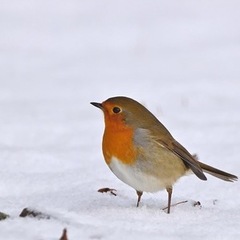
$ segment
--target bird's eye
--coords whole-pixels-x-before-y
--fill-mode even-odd
[[[120,111],[121,113],[121,109],[119,107],[115,107],[112,109],[115,114],[119,113]]]

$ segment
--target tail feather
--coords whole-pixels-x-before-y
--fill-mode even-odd
[[[205,164],[201,162],[199,162],[200,165],[204,172],[205,172],[213,176],[225,181],[232,182],[237,181],[238,179],[238,177],[234,175],[223,171],[215,168],[206,164]]]

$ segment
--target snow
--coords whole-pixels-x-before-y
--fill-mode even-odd
[[[2,0],[0,11],[0,202],[0,210],[10,215],[8,219],[0,222],[0,240],[60,239],[63,228],[67,228],[69,240],[86,239],[224,239],[240,239],[240,199],[239,182],[227,183],[209,176],[206,183],[193,176],[184,177],[175,185],[173,193],[173,203],[186,200],[189,202],[173,207],[170,215],[161,210],[167,203],[167,193],[163,191],[156,194],[144,194],[139,208],[135,207],[137,199],[135,191],[116,178],[105,164],[101,151],[101,139],[104,125],[102,113],[88,103],[92,101],[102,101],[112,96],[123,95],[131,97],[146,105],[165,125],[177,140],[193,153],[197,153],[202,161],[224,170],[240,176],[239,148],[240,144],[240,67],[240,28],[239,1],[208,0],[198,1],[171,1],[147,0],[122,1],[72,0],[66,1]],[[18,216],[24,207],[29,207],[50,215],[52,219],[19,218]],[[117,189],[117,196],[96,191],[104,186]],[[192,205],[195,201],[199,201],[202,207]]]

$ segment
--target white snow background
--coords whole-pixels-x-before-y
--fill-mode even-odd
[[[10,218],[0,222],[0,239],[9,240],[51,240],[60,238],[63,228],[67,228],[69,240],[98,239],[239,239],[240,235],[240,195],[239,182],[228,183],[209,176],[207,182],[201,181],[194,175],[182,178],[175,184],[172,203],[188,200],[187,203],[173,207],[170,215],[161,209],[167,205],[167,194],[165,190],[155,194],[144,193],[140,207],[136,208],[137,195],[134,190],[117,179],[106,166],[101,151],[101,142],[104,125],[102,112],[88,103],[92,101],[102,101],[112,96],[123,95],[131,97],[141,102],[154,113],[180,143],[184,145],[190,152],[198,154],[201,161],[240,176],[240,7],[240,1],[207,0],[197,1],[185,0],[181,1],[139,0],[130,1],[90,0],[14,0],[0,0],[0,211],[8,213]],[[20,218],[18,216],[24,207],[30,207],[51,215],[52,219]],[[96,191],[103,187],[111,187],[117,189],[117,196]],[[202,208],[193,206],[193,201],[200,201]]]

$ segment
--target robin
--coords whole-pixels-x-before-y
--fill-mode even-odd
[[[222,180],[231,182],[236,181],[238,177],[203,163],[199,161],[186,150],[181,144],[177,142],[166,128],[151,112],[138,102],[128,97],[119,96],[110,98],[101,103],[91,102],[92,105],[101,109],[104,113],[105,127],[102,144],[102,149],[105,160],[112,172],[122,181],[136,190],[138,196],[137,203],[138,208],[143,192],[157,192],[161,190],[166,189],[168,193],[168,202],[167,213],[170,213],[171,200],[173,185],[179,178],[189,173],[194,173],[200,179],[205,181],[207,179],[204,173],[208,173]]]

